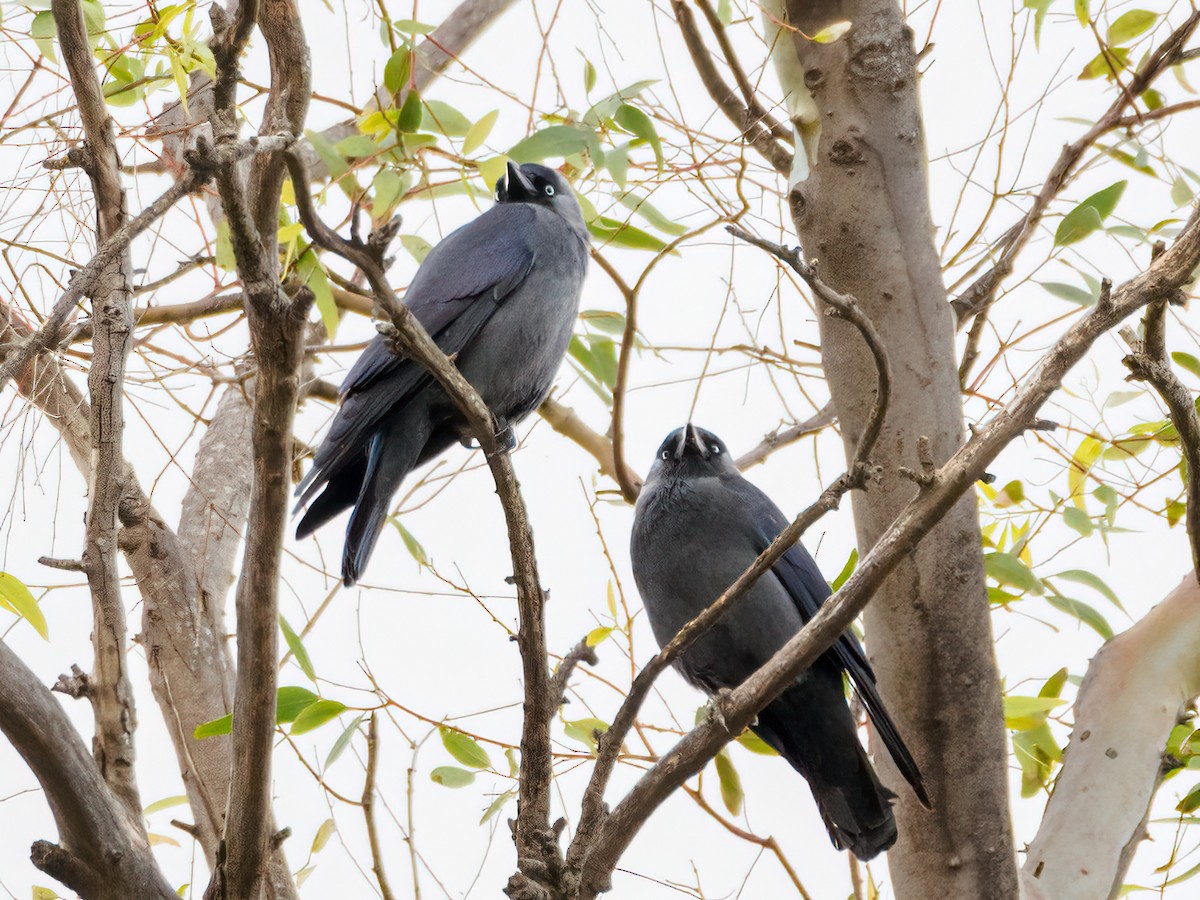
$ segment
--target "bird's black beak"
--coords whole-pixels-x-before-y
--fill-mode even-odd
[[[674,456],[677,460],[682,458],[689,450],[701,456],[707,456],[707,450],[697,428],[689,422],[682,431]]]
[[[537,192],[533,184],[517,164],[510,160],[507,164],[506,172],[502,179],[497,183],[496,194],[498,202],[518,202],[534,197]]]

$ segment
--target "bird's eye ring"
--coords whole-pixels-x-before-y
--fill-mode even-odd
[[[666,460],[670,458],[670,450],[663,450],[661,454],[661,459]]]
[[[555,189],[553,185],[547,184],[543,189],[546,196],[553,196],[555,193]]]
[[[715,444],[710,445],[711,452],[714,454],[721,454],[721,448],[719,444]]]

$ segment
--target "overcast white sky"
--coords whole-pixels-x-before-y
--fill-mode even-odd
[[[403,519],[443,577],[476,593],[479,603],[417,566],[394,531],[385,533],[363,586],[338,595],[307,641],[324,695],[351,705],[369,704],[363,662],[395,703],[500,741],[517,742],[520,693],[518,654],[499,625],[514,622],[504,526],[486,469],[459,447],[446,454],[443,471],[472,467]],[[526,133],[528,113],[489,84],[549,112],[556,110],[555,73],[572,109],[586,109],[580,52],[600,70],[592,99],[640,79],[656,79],[648,94],[698,129],[711,111],[668,13],[641,0],[539,3],[542,28],[554,19],[548,59],[535,74],[541,41],[531,2],[519,2],[468,54],[471,73],[455,68],[427,96],[451,102],[471,119],[501,109],[488,147],[499,153]],[[606,616],[607,566],[588,505],[601,490],[596,516],[631,611],[640,607],[629,571],[627,544],[632,513],[595,474],[591,458],[534,418],[523,425],[517,462],[534,526],[543,581],[551,593],[548,620],[550,649],[562,653]],[[957,246],[978,220],[991,189],[999,141],[993,124],[1014,41],[1007,3],[941,5],[922,78],[934,219],[944,231],[960,198]],[[744,343],[765,345],[811,364],[818,331],[807,303],[787,286],[778,295],[775,266],[756,251],[735,247],[719,229],[664,261],[645,283],[640,326],[650,344],[697,348]],[[408,769],[415,768],[415,842],[427,868],[421,872],[422,897],[493,896],[514,867],[505,811],[482,827],[475,823],[508,778],[486,774],[459,791],[430,783],[429,770],[452,761],[434,735],[415,756],[398,730],[385,726],[380,783],[388,873],[399,896],[412,895],[409,855],[401,831]],[[736,354],[713,355],[697,396],[704,353],[675,351],[634,357],[627,417],[628,460],[643,472],[663,435],[690,415],[742,453],[782,421],[804,418],[825,396],[816,370],[782,378]],[[1099,83],[1074,80],[1096,48],[1063,1],[1046,22],[1040,52],[1034,48],[1027,14],[1014,19],[1021,62],[1008,95],[1010,128],[999,182],[1002,189],[1038,186],[1060,148],[1111,102]],[[35,565],[37,555],[72,557],[80,552],[85,485],[45,423],[15,400],[5,408],[0,449],[4,568],[34,586],[71,581]],[[702,888],[706,897],[788,897],[789,883],[776,860],[728,834],[682,794],[668,802],[633,843],[614,882],[615,897],[679,897],[665,882]],[[1107,579],[1136,619],[1176,584],[1189,564],[1184,534],[1126,505],[1118,522],[1130,531],[1074,543],[1059,519],[1034,544],[1040,574],[1085,567]],[[784,763],[732,749],[747,794],[742,826],[777,839],[814,898],[844,897],[848,887],[846,860],[830,846],[805,784]],[[302,894],[312,898],[372,896],[359,811],[327,802],[286,743],[276,752],[277,821],[292,827],[288,858],[299,869],[320,823],[333,814],[340,833],[317,855]],[[994,616],[1000,661],[1009,687],[1030,694],[1061,665],[1080,676],[1100,637],[1032,598]],[[327,10],[320,0],[302,0],[318,92],[365,103],[387,57],[364,3]],[[191,423],[153,384],[132,384],[127,450],[158,509],[174,522],[196,445]],[[0,743],[0,882],[15,898],[48,881],[28,863],[28,844],[55,831],[34,779],[8,746]],[[22,622],[4,636],[48,684],[75,662],[90,662],[87,590],[77,584],[45,595],[53,642],[45,644]],[[748,475],[793,514],[841,469],[841,443],[829,432],[780,452]],[[319,567],[336,565],[342,533],[332,525],[315,540],[288,541],[282,612],[299,629],[335,584]],[[1115,335],[1072,374],[1047,416],[1089,430],[1110,391],[1125,390]],[[1082,435],[1068,431],[1016,443],[992,466],[1001,484],[1020,477],[1039,501],[1068,490],[1055,445],[1072,453]],[[1076,201],[1121,178],[1131,180],[1117,218],[1146,227],[1176,213],[1166,184],[1110,162],[1089,172],[1068,192]],[[173,753],[149,691],[139,694],[142,798],[147,803],[183,793]],[[11,237],[48,183],[37,166],[51,148],[15,141],[0,145],[0,160],[16,186],[0,204],[0,236]],[[1067,266],[1120,281],[1145,260],[1146,251],[1097,234],[1036,275],[1037,281],[1081,281]],[[1034,283],[1015,277],[984,346],[985,361],[1004,338],[1073,311]],[[968,401],[968,418],[978,420],[1052,341],[1059,324],[1021,343]],[[405,206],[405,231],[433,242],[477,213],[460,198]],[[805,539],[829,578],[840,570],[854,543],[847,503]],[[651,724],[688,726],[702,698],[669,672],[645,713]],[[169,270],[198,243],[195,226],[178,217],[164,236],[182,250],[140,241],[138,266],[155,252],[151,277]],[[84,246],[67,244],[90,214],[81,205],[47,217],[32,237],[83,260]],[[592,679],[576,678],[582,687],[564,715],[611,720],[621,696]],[[685,182],[658,188],[653,202],[678,221],[695,226],[710,216]],[[564,366],[556,394],[601,431],[606,413],[595,395]],[[1175,830],[1168,823],[1138,856],[1130,881],[1158,885]],[[1196,116],[1174,123],[1164,143],[1178,163],[1199,170]],[[1103,435],[1158,416],[1154,400],[1144,396],[1104,411]],[[573,819],[589,767],[582,764],[558,779],[555,812]],[[583,308],[621,310],[621,296],[594,265]],[[353,796],[361,791],[362,766],[349,751],[329,772],[329,785]],[[598,673],[618,685],[628,684],[630,664],[613,641],[601,645]],[[322,761],[341,729],[333,724],[296,741],[309,760]],[[1043,802],[1014,801],[1018,847],[1033,837]],[[390,4],[392,15],[439,23],[453,3]],[[189,882],[192,847],[159,847],[173,883]],[[6,42],[0,96],[10,95],[24,78],[25,58]],[[754,226],[766,233],[781,219],[775,199],[751,194]],[[299,434],[315,440],[329,419],[329,408],[311,403],[302,414]],[[1164,786],[1155,814],[1166,817],[1193,782],[1181,777]],[[745,25],[734,30],[748,68],[758,69],[763,51]],[[1171,349],[1196,350],[1186,313],[1175,313]],[[179,806],[151,816],[151,831],[184,841],[168,820],[188,814]],[[635,662],[651,656],[654,640],[639,615],[634,624]],[[616,251],[611,257],[626,276],[635,278],[650,255]],[[1179,489],[1174,474],[1139,498],[1154,509]],[[911,10],[918,47],[924,43],[936,3]],[[394,721],[416,742],[427,737],[430,727],[398,711]],[[1097,595],[1080,594],[1120,630],[1129,621]],[[995,237],[1019,215],[1020,198],[999,211],[988,233]],[[44,310],[55,296],[32,272],[26,285]],[[314,103],[311,128],[339,121],[339,110]],[[338,343],[370,335],[366,321],[347,319]],[[215,353],[240,353],[241,330],[217,339]],[[609,792],[614,803],[638,772],[624,766]],[[391,275],[407,284],[416,263],[401,252]],[[148,203],[165,183],[148,179],[131,205]],[[964,189],[964,174],[983,140],[975,187]],[[1185,99],[1185,88],[1168,75],[1161,86],[1170,99]],[[285,667],[280,683],[309,685],[295,664]],[[190,299],[185,285],[156,297],[158,304]],[[179,396],[203,402],[204,390],[176,381]],[[133,651],[134,683],[145,688],[142,652]],[[67,703],[82,729],[90,728],[87,708]],[[766,98],[779,101],[771,70],[762,77]],[[246,73],[263,81],[258,44]],[[1049,241],[1029,250],[1030,264],[1045,260]],[[556,728],[558,750],[583,749]],[[334,381],[351,359],[342,355],[328,366]],[[131,625],[140,619],[136,590],[130,586]],[[727,123],[715,117],[705,130],[727,135]],[[406,506],[415,507],[435,492],[426,486]],[[502,751],[488,745],[493,761],[506,773]],[[601,207],[609,191],[584,188]],[[1162,896],[1194,896],[1187,883]],[[123,122],[140,122],[137,108],[120,113]],[[704,794],[719,807],[714,777]],[[197,887],[208,880],[198,861]]]

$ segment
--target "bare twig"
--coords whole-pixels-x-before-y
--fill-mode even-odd
[[[130,256],[126,241],[109,264],[99,270],[92,289],[94,330],[93,359],[88,378],[91,407],[90,437],[92,462],[83,566],[92,596],[95,662],[87,693],[96,714],[95,755],[104,780],[136,819],[142,809],[134,772],[136,717],[134,699],[126,662],[127,624],[118,568],[118,510],[122,497],[123,390],[127,357],[132,346]],[[79,0],[52,0],[52,11],[64,60],[78,104],[86,138],[86,170],[96,199],[98,243],[109,240],[127,224],[126,205],[113,127],[95,70]]]
[[[367,832],[373,870],[383,900],[393,900],[394,896],[384,870],[382,852],[374,812],[376,771],[378,763],[378,748],[377,715],[373,711],[368,719],[366,773],[361,801]]]
[[[742,471],[766,461],[772,453],[805,437],[823,430],[836,421],[836,414],[831,401],[807,419],[785,428],[779,428],[764,437],[757,446],[743,454],[735,460],[735,465]]]
[[[557,669],[550,680],[549,691],[549,699],[552,706],[551,714],[555,713],[562,702],[571,676],[580,662],[585,662],[591,666],[597,665],[599,661],[594,647],[590,645],[586,637],[578,642],[562,659]]]

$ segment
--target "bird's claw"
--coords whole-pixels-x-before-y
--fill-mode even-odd
[[[517,442],[516,435],[510,424],[505,419],[497,419],[495,437],[498,443],[497,453],[508,453],[512,451],[516,448]]]

